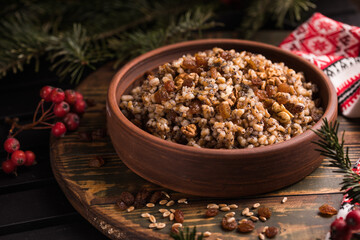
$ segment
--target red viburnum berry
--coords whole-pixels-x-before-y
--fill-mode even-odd
[[[83,114],[85,112],[86,106],[86,102],[83,100],[77,100],[75,104],[73,106],[73,111],[79,114]]]
[[[64,123],[60,122],[56,122],[53,127],[52,126],[51,133],[56,137],[60,137],[64,135],[65,135],[66,131],[66,127],[65,127]]]
[[[51,86],[45,86],[41,88],[40,93],[40,97],[46,101],[48,102],[51,101],[50,96],[52,95],[50,95],[52,91],[54,88]]]
[[[32,151],[25,151],[26,160],[24,164],[26,166],[30,166],[34,164],[36,156],[35,155]]]
[[[16,169],[16,165],[9,159],[7,160],[2,162],[2,169],[5,173],[9,174],[14,172]]]
[[[76,91],[75,95],[76,93],[76,101],[84,100],[83,99],[83,95],[79,92]]]
[[[64,101],[65,97],[65,95],[64,91],[60,88],[54,88],[51,93],[50,96],[50,100],[55,103],[59,103],[63,101]]]
[[[71,89],[69,89],[65,91],[65,100],[68,104],[72,105],[76,103],[75,102],[77,101],[77,96],[75,91]]]
[[[80,117],[75,113],[68,113],[64,118],[64,122],[66,126],[66,127],[69,131],[73,131],[77,129],[79,127],[80,121]]]
[[[347,225],[346,221],[341,217],[339,218],[334,220],[331,225],[330,227],[331,239],[336,240],[341,240],[350,239],[349,236],[351,237],[351,232]]]
[[[16,150],[16,151],[12,153],[11,157],[11,161],[17,166],[20,166],[24,164],[26,160],[26,156],[24,152],[21,150]]]
[[[59,117],[63,117],[70,111],[70,107],[68,103],[64,101],[61,102],[57,104],[55,104],[53,111],[56,116]]]
[[[359,232],[360,230],[360,210],[356,209],[357,210],[352,210],[352,211],[348,213],[345,220],[349,228],[352,232]]]
[[[13,153],[15,151],[20,149],[20,145],[19,141],[15,138],[10,137],[10,138],[7,139],[4,143],[4,147],[5,151],[9,153]]]

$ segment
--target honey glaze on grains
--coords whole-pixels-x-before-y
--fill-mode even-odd
[[[119,106],[124,115],[136,125],[154,135],[166,140],[195,147],[212,148],[250,148],[269,145],[285,141],[302,133],[313,126],[323,116],[323,110],[320,106],[320,101],[315,97],[318,90],[317,86],[310,82],[306,82],[303,74],[287,67],[284,63],[274,63],[261,55],[244,51],[239,53],[234,50],[224,50],[220,48],[213,49],[191,55],[186,55],[172,62],[159,66],[157,73],[149,73],[141,85],[132,89],[130,94],[122,96]]]

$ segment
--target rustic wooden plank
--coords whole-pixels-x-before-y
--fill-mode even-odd
[[[175,200],[186,196],[189,200],[189,205],[173,206],[184,210],[186,217],[186,225],[191,226],[197,225],[200,231],[208,230],[214,233],[210,240],[218,237],[229,239],[237,239],[242,236],[246,239],[254,239],[260,228],[266,224],[280,227],[281,231],[278,239],[297,239],[300,235],[302,239],[309,239],[322,238],[328,229],[332,218],[323,218],[318,215],[318,207],[326,202],[338,208],[342,195],[339,191],[339,184],[342,179],[341,174],[334,173],[332,168],[326,166],[330,163],[326,158],[321,166],[310,175],[298,183],[274,192],[251,198],[224,200],[212,199],[186,195],[167,190]],[[131,213],[121,212],[115,207],[114,200],[124,190],[136,193],[140,188],[145,187],[150,190],[162,190],[164,189],[144,180],[129,170],[121,161],[116,154],[108,137],[90,142],[79,139],[78,133],[74,132],[61,139],[52,139],[51,146],[51,160],[54,174],[64,192],[72,204],[86,219],[107,236],[113,239],[168,239],[170,223],[166,220],[167,226],[164,230],[156,231],[148,229],[148,220],[140,218],[140,213],[146,211],[152,212],[161,220],[160,214],[156,212],[159,206],[153,209],[138,209]],[[257,223],[256,231],[247,235],[241,235],[235,231],[228,233],[221,230],[219,223],[223,214],[209,220],[203,218],[204,206],[213,201],[239,204],[241,208],[252,205],[256,201],[273,208],[274,216],[266,223]],[[87,98],[92,98],[97,101],[97,105],[89,110],[83,117],[79,131],[90,131],[105,127],[105,118],[104,109],[107,86],[114,72],[108,64],[87,78],[79,88]],[[346,146],[350,147],[349,152],[351,160],[355,161],[360,152],[360,126],[357,121],[339,117],[341,130],[347,130],[345,136]],[[89,160],[99,155],[105,159],[106,163],[102,168],[92,168],[88,166]],[[285,204],[280,203],[283,196],[289,196],[289,201]],[[237,214],[241,210],[236,210]]]

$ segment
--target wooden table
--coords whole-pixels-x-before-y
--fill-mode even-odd
[[[323,164],[308,177],[293,185],[278,191],[254,197],[239,199],[219,199],[201,198],[170,191],[150,183],[137,176],[124,165],[115,152],[108,137],[90,142],[79,139],[78,132],[73,132],[60,139],[52,139],[51,146],[51,162],[55,177],[68,199],[78,212],[99,230],[112,239],[169,239],[169,230],[172,223],[167,219],[163,219],[157,209],[164,207],[158,205],[154,208],[147,208],[137,209],[130,213],[120,211],[115,205],[115,199],[124,191],[137,192],[140,188],[145,187],[150,190],[166,190],[174,200],[184,197],[188,199],[189,204],[177,204],[170,208],[180,209],[185,213],[185,226],[196,226],[200,232],[209,231],[213,233],[209,239],[237,239],[241,236],[245,239],[256,239],[259,232],[265,226],[276,226],[281,230],[276,239],[323,239],[335,217],[329,218],[321,217],[318,213],[319,206],[326,203],[338,208],[342,197],[339,184],[343,175],[333,172],[333,168],[327,167],[328,159],[324,160]],[[224,232],[219,225],[224,212],[214,218],[206,219],[203,215],[206,209],[206,204],[213,203],[236,203],[240,208],[235,210],[237,219],[241,219],[241,210],[252,205],[257,202],[272,209],[274,215],[266,222],[257,222],[255,231],[249,234],[241,234],[235,231],[231,232]],[[89,108],[82,120],[78,131],[83,132],[92,131],[106,126],[105,119],[105,102],[108,85],[114,73],[109,63],[83,81],[78,90],[82,92],[86,98],[94,99],[97,103],[96,107]],[[360,125],[357,121],[339,117],[341,131],[346,129],[345,139],[346,145],[349,149],[350,158],[354,161],[360,154]],[[163,230],[152,230],[148,228],[150,222],[139,215],[147,211],[157,217],[158,221],[164,222],[168,225]],[[88,167],[88,162],[97,156],[102,156],[107,163],[99,168]],[[288,200],[284,205],[280,201],[286,196]]]

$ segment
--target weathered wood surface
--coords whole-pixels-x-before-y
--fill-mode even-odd
[[[137,192],[142,186],[154,191],[162,188],[146,181],[136,175],[125,166],[115,153],[109,138],[89,142],[79,139],[78,132],[73,132],[60,139],[51,139],[51,158],[53,171],[59,184],[74,207],[92,224],[110,238],[115,239],[169,239],[169,233],[171,224],[168,219],[163,219],[158,211],[159,207],[138,209],[130,213],[119,211],[114,203],[116,198],[123,191]],[[339,191],[339,184],[342,178],[341,174],[332,172],[332,168],[325,166],[329,163],[326,158],[322,165],[309,176],[297,183],[281,190],[252,198],[234,199],[210,199],[188,196],[166,190],[175,200],[184,197],[188,198],[189,204],[177,204],[172,207],[182,209],[186,217],[185,225],[190,226],[196,225],[199,231],[209,231],[214,234],[208,239],[237,239],[241,237],[245,239],[257,239],[257,235],[264,225],[280,227],[280,233],[276,239],[322,239],[329,228],[330,224],[334,218],[323,218],[318,215],[318,207],[326,202],[338,208],[343,195]],[[255,231],[250,234],[241,234],[235,231],[231,232],[224,232],[219,225],[224,212],[213,218],[206,220],[203,216],[207,204],[212,202],[221,203],[235,203],[239,205],[239,209],[235,210],[237,219],[240,219],[240,211],[244,208],[258,202],[271,208],[274,215],[265,223],[257,222]],[[90,76],[80,85],[78,90],[82,92],[86,98],[96,99],[97,105],[89,109],[83,117],[79,131],[87,131],[105,127],[105,98],[108,84],[114,73],[110,65],[106,65]],[[341,130],[347,130],[345,137],[346,144],[349,148],[350,159],[355,160],[360,154],[360,125],[357,120],[351,120],[339,117]],[[149,220],[139,217],[142,212],[148,212],[155,215],[159,222],[164,222],[168,225],[163,230],[152,230],[148,228]],[[102,155],[107,164],[99,168],[92,168],[88,166],[89,159]],[[288,201],[284,204],[279,203],[284,196],[288,196]]]

